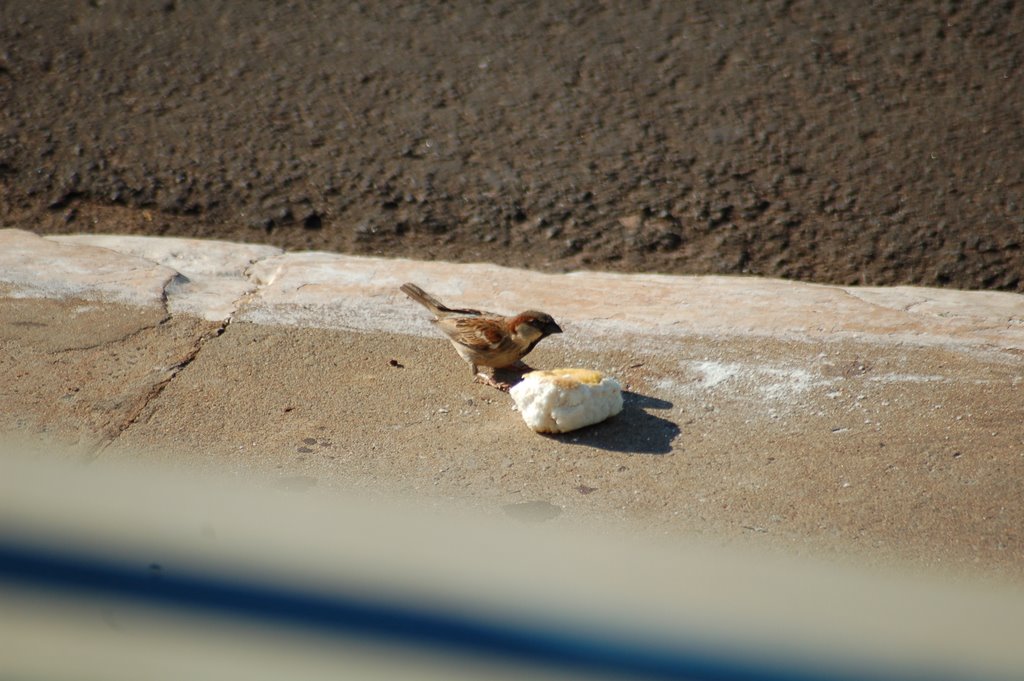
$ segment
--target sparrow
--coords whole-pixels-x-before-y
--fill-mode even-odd
[[[435,315],[433,322],[446,335],[461,357],[470,364],[474,380],[507,391],[510,385],[480,372],[480,367],[503,369],[523,364],[519,361],[531,351],[545,337],[563,331],[550,315],[530,309],[512,317],[479,310],[449,308],[415,284],[405,283],[399,289]]]

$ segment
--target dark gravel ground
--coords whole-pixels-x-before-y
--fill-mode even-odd
[[[4,0],[0,10],[0,224],[47,232],[118,232],[213,237],[346,252],[500,263],[546,270],[597,269],[683,273],[746,273],[845,284],[915,284],[1024,292],[1024,2],[900,2],[443,2],[395,3],[92,0]]]

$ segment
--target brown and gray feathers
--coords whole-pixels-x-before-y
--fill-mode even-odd
[[[542,312],[530,310],[511,317],[474,309],[460,308],[450,308],[414,284],[406,283],[399,288],[408,296],[428,309],[435,315],[434,323],[445,333],[461,356],[473,366],[484,366],[502,368],[514,364],[532,350],[540,340],[549,335],[563,332],[550,315]]]

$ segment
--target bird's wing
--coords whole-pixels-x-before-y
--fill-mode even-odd
[[[501,349],[512,342],[508,333],[500,320],[480,315],[478,311],[476,316],[448,317],[438,320],[437,325],[455,342],[477,351],[491,351]]]

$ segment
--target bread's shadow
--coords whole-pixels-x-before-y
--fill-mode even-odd
[[[677,424],[667,419],[648,413],[645,409],[666,410],[673,408],[673,403],[661,399],[623,390],[624,410],[617,415],[599,424],[568,433],[546,436],[560,442],[631,454],[663,455],[672,452],[672,443],[681,431]]]

